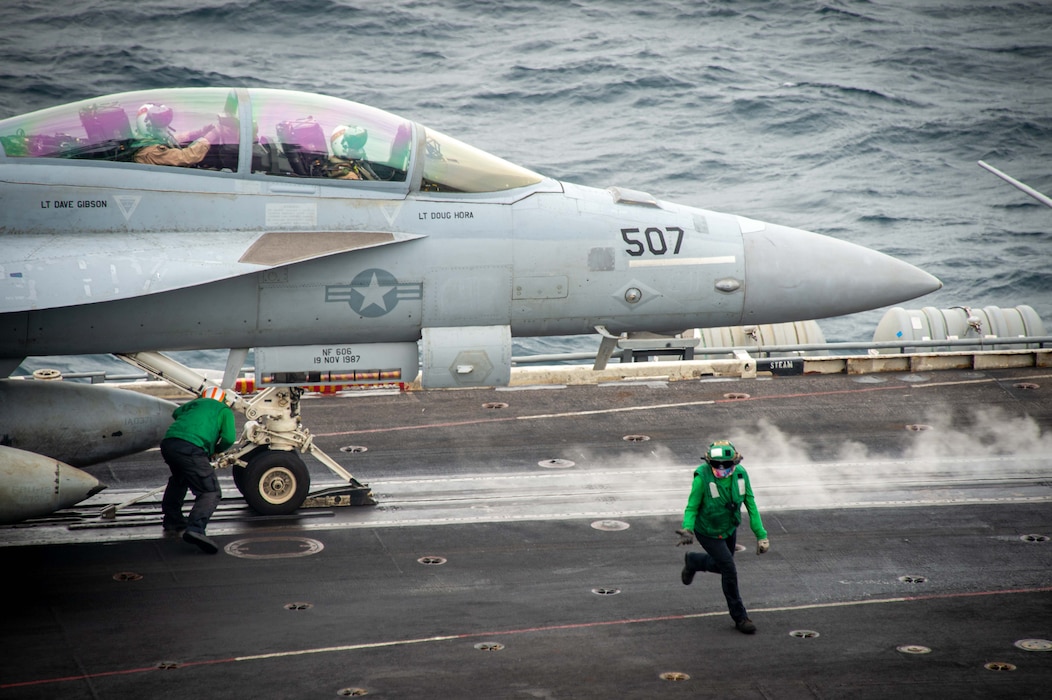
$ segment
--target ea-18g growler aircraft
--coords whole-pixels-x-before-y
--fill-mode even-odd
[[[307,495],[308,475],[299,453],[310,452],[354,484],[354,478],[316,448],[298,416],[299,383],[413,380],[422,366],[423,387],[489,386],[509,382],[512,336],[681,331],[690,328],[785,322],[846,314],[901,302],[940,288],[938,279],[876,251],[805,231],[662,201],[645,193],[623,188],[594,189],[548,178],[401,117],[351,101],[313,94],[269,89],[190,88],[127,92],[0,120],[0,376],[8,377],[27,356],[111,353],[195,393],[210,382],[158,351],[231,349],[226,387],[250,348],[269,388],[257,395],[230,399],[249,418],[240,442],[221,459],[252,507],[267,513],[293,512]],[[170,403],[97,385],[5,379],[0,390],[0,520],[14,521],[76,504],[100,485],[78,468],[157,445],[170,419]]]

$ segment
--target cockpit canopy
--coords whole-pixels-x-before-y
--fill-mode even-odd
[[[125,163],[132,167],[171,165],[249,176],[327,179],[359,185],[370,182],[404,183],[410,187],[432,192],[480,193],[500,191],[537,184],[543,176],[380,109],[345,100],[302,92],[249,88],[179,88],[122,93],[55,107],[0,121],[0,143],[6,158],[84,159]]]

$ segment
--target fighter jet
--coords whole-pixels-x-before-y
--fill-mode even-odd
[[[311,452],[355,485],[355,480],[317,450],[298,416],[300,383],[421,380],[424,387],[490,386],[509,382],[512,336],[677,332],[692,328],[787,322],[848,314],[897,303],[937,290],[941,282],[909,264],[863,247],[798,229],[663,201],[643,192],[619,187],[600,189],[554,180],[394,114],[344,99],[300,92],[249,88],[187,88],[125,92],[0,120],[0,376],[8,377],[27,356],[113,353],[194,393],[209,382],[159,352],[230,348],[230,370],[254,347],[257,372],[270,386],[259,397],[231,399],[249,418],[242,441],[225,458],[249,504],[264,512],[289,512],[301,505],[310,478],[298,453]],[[59,401],[49,382],[36,382],[7,379],[0,411],[0,439],[19,454],[0,450],[7,497],[0,519],[26,517],[11,500],[38,499],[31,511],[61,507],[85,498],[95,485],[44,478],[62,498],[27,496],[21,486],[55,474],[56,460],[103,461],[143,448],[162,435],[170,404],[144,406],[87,384],[69,388]]]

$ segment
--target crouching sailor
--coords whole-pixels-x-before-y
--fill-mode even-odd
[[[162,526],[166,536],[181,536],[183,540],[210,554],[219,552],[216,543],[206,535],[206,527],[221,499],[221,489],[213,467],[210,461],[213,455],[230,447],[236,439],[235,422],[233,412],[226,402],[226,392],[216,387],[204,389],[202,396],[176,408],[173,414],[174,420],[160,444],[162,455],[171,473],[162,501]],[[182,510],[188,489],[195,495],[195,501],[188,518],[184,516]]]

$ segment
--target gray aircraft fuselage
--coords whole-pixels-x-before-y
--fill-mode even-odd
[[[19,242],[31,249],[45,249],[59,240],[77,252],[36,272],[37,285],[51,288],[41,296],[71,297],[80,303],[3,314],[1,354],[9,356],[123,351],[417,340],[423,327],[510,325],[513,335],[556,335],[594,332],[594,325],[605,325],[612,331],[681,329],[742,323],[745,289],[723,294],[713,287],[719,279],[745,280],[746,262],[737,218],[676,208],[661,209],[614,203],[611,193],[545,181],[546,191],[521,194],[522,199],[413,195],[391,201],[332,186],[303,184],[304,194],[284,194],[280,185],[259,182],[260,193],[126,189],[110,186],[46,187],[47,199],[103,202],[102,208],[33,211]],[[149,284],[192,262],[207,268],[212,247],[230,244],[242,246],[238,261],[259,270],[188,286],[149,292]],[[282,229],[267,222],[267,209],[283,208],[318,222]],[[645,246],[647,229],[661,253],[630,257],[621,231],[630,228]],[[129,226],[113,199],[129,191],[140,197],[134,213],[146,220],[140,228]],[[150,173],[152,181],[176,180],[170,186],[216,185],[215,179],[163,171]],[[5,185],[14,200],[38,206],[42,187]],[[779,308],[750,312],[755,323],[782,320]],[[71,168],[64,181],[97,176],[84,168]],[[148,292],[109,300],[124,286],[143,288]],[[625,299],[629,288],[639,289],[639,299]],[[187,251],[192,261],[172,261]],[[92,252],[102,240],[104,257]],[[677,264],[688,259],[720,262]],[[629,267],[636,259],[650,266]]]
[[[399,133],[373,162],[397,163],[396,175],[384,181],[350,180],[291,171],[299,145],[289,145],[292,121],[270,116],[265,106],[285,100],[298,106],[325,99],[315,110],[333,121],[372,118],[376,135],[399,118],[353,103],[297,93],[238,89],[226,95],[228,129],[227,160],[206,169],[111,161],[89,137],[70,136],[75,120],[31,135],[27,126],[62,117],[14,118],[0,122],[6,155],[0,156],[0,266],[0,357],[12,362],[28,356],[217,348],[417,341],[425,328],[504,327],[513,336],[580,334],[604,325],[612,333],[782,322],[840,315],[892,304],[939,288],[937,279],[905,263],[862,247],[804,231],[665,202],[632,190],[590,188],[556,181],[521,169],[504,178],[502,167],[517,168],[411,122],[401,122]],[[203,101],[218,89],[168,90],[171,103]],[[435,180],[458,167],[468,187],[444,187]],[[153,93],[128,93],[111,98],[130,107],[157,96]],[[91,134],[88,116],[103,107],[79,105],[80,120]],[[74,155],[55,151],[33,156],[57,139]],[[330,151],[320,144],[322,159],[335,157],[336,141]],[[261,146],[274,163],[261,166]]]

